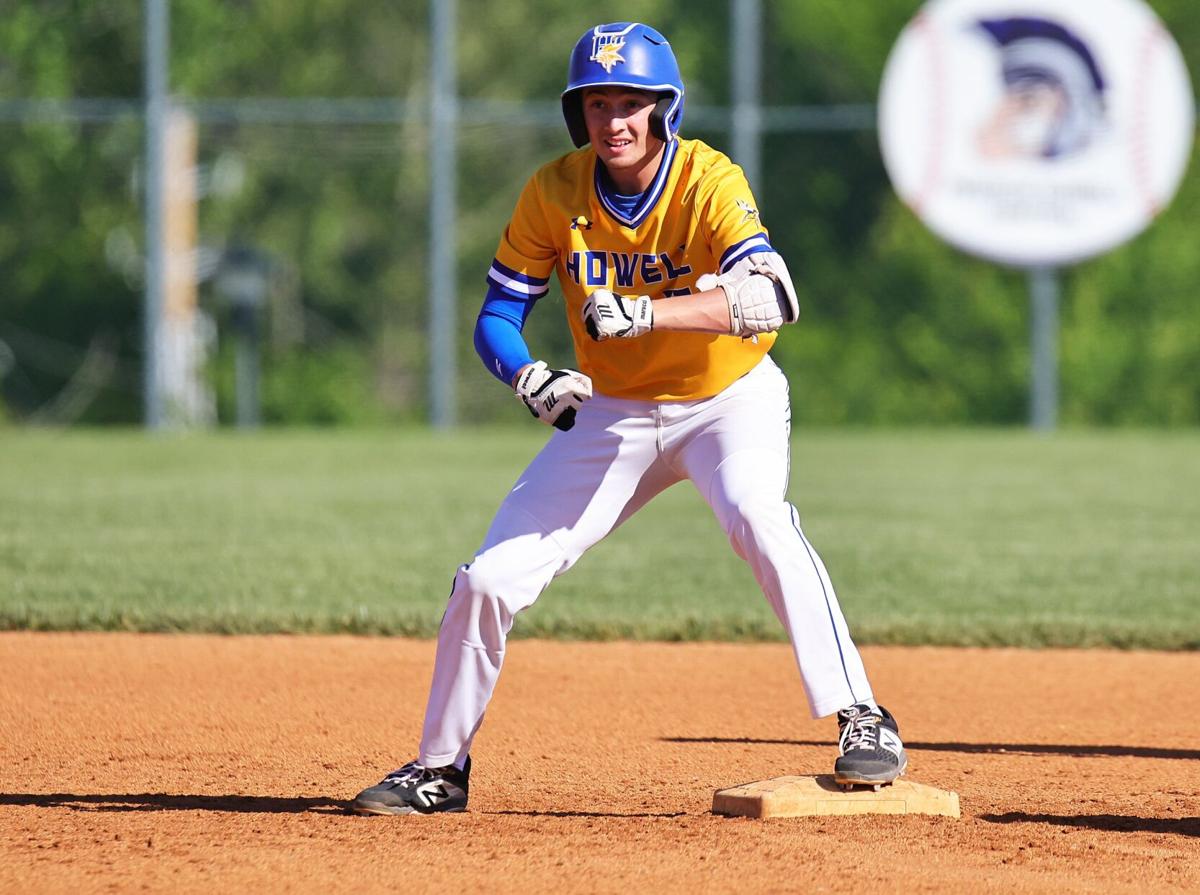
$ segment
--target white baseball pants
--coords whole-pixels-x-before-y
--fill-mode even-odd
[[[518,612],[532,605],[551,581],[567,570],[590,548],[668,486],[689,478],[712,509],[737,554],[748,562],[770,605],[788,632],[814,718],[873,698],[861,659],[852,641],[824,565],[800,528],[798,512],[785,499],[789,467],[790,412],[787,379],[768,356],[755,369],[714,397],[690,402],[658,403],[595,396],[584,404],[571,431],[555,432],[504,500],[475,559],[458,570],[440,632],[419,758],[427,767],[461,764],[482,721],[503,663],[506,637]]]

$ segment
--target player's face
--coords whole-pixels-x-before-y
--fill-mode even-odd
[[[606,87],[586,89],[583,96],[584,118],[591,144],[619,187],[639,192],[648,187],[657,169],[655,163],[663,151],[664,143],[650,133],[649,119],[657,98],[653,93],[622,87]]]

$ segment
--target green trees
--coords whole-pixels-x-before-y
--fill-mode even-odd
[[[213,257],[226,243],[250,243],[273,257],[275,276],[265,342],[264,409],[267,421],[326,423],[422,419],[429,352],[456,352],[462,419],[520,419],[471,352],[469,335],[491,254],[520,187],[536,165],[570,148],[555,111],[568,48],[589,24],[621,15],[617,5],[570,7],[548,0],[503,4],[459,0],[459,90],[465,99],[537,104],[536,111],[484,117],[470,102],[462,110],[459,152],[460,339],[453,345],[426,344],[427,148],[424,110],[428,51],[425,1],[329,0],[299,5],[273,0],[246,5],[174,0],[172,8],[172,91],[199,112],[201,173],[220,165],[240,173],[237,187],[210,193],[199,205],[201,243]],[[0,416],[21,420],[51,404],[91,351],[110,355],[104,378],[79,412],[85,422],[136,422],[140,415],[141,298],[135,257],[140,243],[140,4],[134,0],[21,5],[0,22],[0,132],[0,337],[16,359],[0,367]],[[763,219],[803,288],[804,321],[781,339],[774,353],[791,376],[798,418],[812,423],[1021,423],[1027,414],[1028,304],[1024,275],[965,257],[927,233],[890,190],[872,130],[815,134],[771,133],[764,142]],[[1134,243],[1065,274],[1062,313],[1062,415],[1066,423],[1177,426],[1200,424],[1200,303],[1193,299],[1200,263],[1193,248],[1200,172],[1193,166],[1174,205]],[[765,4],[764,100],[765,104],[872,104],[887,51],[918,3],[800,0]],[[652,0],[638,12],[670,36],[688,81],[690,108],[720,107],[728,101],[729,15],[725,0]],[[227,98],[371,98],[394,122],[300,121],[294,106],[249,121],[235,117]],[[537,354],[570,361],[560,299],[552,291],[526,331]],[[1200,58],[1200,15],[1190,0],[1154,2],[1190,61]],[[36,118],[10,101],[30,97],[118,99],[84,107],[89,120]],[[229,401],[228,356],[218,345],[211,373],[224,407]],[[729,136],[691,116],[683,130],[728,150]],[[227,311],[207,283],[200,300],[222,333]]]

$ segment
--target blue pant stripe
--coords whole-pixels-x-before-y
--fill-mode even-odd
[[[828,592],[813,553],[813,549],[803,534],[797,520],[798,514],[794,506],[790,506],[792,523],[800,538],[820,583],[839,656],[846,682],[855,703],[859,702],[850,679],[829,598]]]

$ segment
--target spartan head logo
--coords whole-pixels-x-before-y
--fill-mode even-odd
[[[1092,53],[1082,40],[1060,24],[1040,18],[1010,18],[977,22],[999,49],[1004,95],[977,136],[981,152],[986,156],[1058,159],[1085,151],[1106,127],[1105,80]]]
[[[613,33],[605,33],[594,30],[593,37],[592,55],[589,60],[599,63],[610,75],[615,65],[626,61],[620,54],[620,50],[625,46],[625,32]]]

